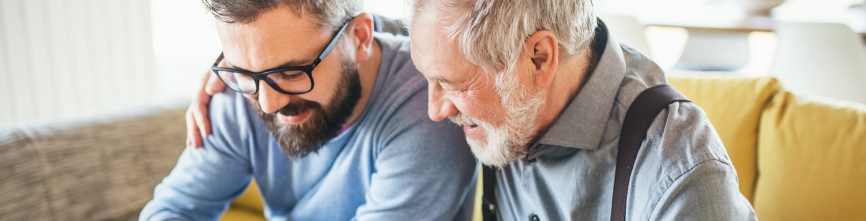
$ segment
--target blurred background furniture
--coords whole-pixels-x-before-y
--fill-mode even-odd
[[[646,26],[639,22],[638,20],[631,16],[626,15],[608,14],[601,14],[600,12],[599,16],[607,26],[611,35],[615,37],[619,42],[628,46],[638,51],[651,58],[654,56],[649,46],[645,32],[646,32]]]
[[[0,208],[0,220],[137,220],[140,210],[152,199],[155,186],[171,171],[184,148],[185,136],[184,114],[189,100],[180,100],[111,111],[77,119],[46,122],[35,124],[0,128]]]
[[[784,0],[735,0],[734,2],[742,8],[747,16],[771,16],[771,10],[776,7],[784,3]]]
[[[741,18],[729,18],[730,20],[715,21],[702,24],[698,22],[690,24],[676,24],[677,22],[666,21],[668,26],[684,25],[689,32],[689,37],[679,60],[672,69],[681,70],[720,71],[736,71],[746,66],[750,60],[748,35],[756,29],[765,29],[772,25],[771,10],[782,4],[785,0],[733,0],[734,4],[740,7],[745,15]]]
[[[858,102],[866,104],[866,44],[847,25],[827,23],[783,23],[776,30],[778,38],[777,50],[772,67],[772,73],[783,82],[787,89],[795,92],[818,95],[838,99]]]
[[[862,3],[850,6],[846,11],[846,16],[848,21],[848,25],[852,27],[855,30],[866,31],[866,1],[863,1]],[[863,34],[864,39],[866,39],[866,33]]]
[[[736,71],[746,66],[749,61],[749,52],[748,31],[724,31],[700,29],[687,29],[689,32],[689,36],[680,58],[672,69],[679,70],[720,71]]]
[[[670,83],[704,110],[723,142],[738,174],[741,192],[752,204],[760,220],[866,220],[866,187],[866,140],[866,104],[838,100],[819,96],[796,94],[785,90],[782,83],[771,77],[733,77],[729,74],[686,73],[673,75],[668,79]]]
[[[184,115],[190,100],[180,99],[123,108],[80,118],[23,125],[0,127],[0,198],[0,220],[138,220],[140,211],[153,197],[154,188],[172,170],[184,148],[186,133]],[[240,198],[226,213],[225,218],[231,220],[263,220],[261,199]],[[258,213],[252,213],[246,204],[257,204]]]
[[[768,41],[755,41],[753,33],[772,33],[783,23],[789,22],[814,23],[835,23],[849,25],[861,38],[866,39],[866,5],[862,4],[853,6],[839,5],[833,7],[820,5],[816,7],[817,1],[812,3],[801,0],[789,0],[790,5],[781,0],[720,0],[718,1],[706,1],[702,4],[692,5],[679,4],[680,9],[636,11],[630,14],[642,23],[652,27],[675,27],[687,30],[688,37],[676,63],[669,69],[676,70],[721,71],[735,72],[748,71],[769,72],[769,65],[762,64],[772,62],[773,53],[764,51],[775,51],[775,39]],[[846,4],[836,0],[833,4]],[[865,43],[861,48],[866,49]],[[755,58],[756,53],[761,54]]]

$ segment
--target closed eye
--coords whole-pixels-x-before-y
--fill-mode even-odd
[[[277,78],[273,80],[286,81],[298,80],[305,77],[305,73],[301,71],[282,71],[284,72],[280,72],[274,73],[269,75],[270,78]]]
[[[280,74],[283,79],[290,80],[301,78],[304,73],[300,72],[294,72],[290,73],[286,72],[281,72]]]

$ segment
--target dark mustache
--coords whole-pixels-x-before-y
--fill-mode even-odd
[[[300,114],[308,110],[308,109],[315,108],[319,106],[319,104],[311,101],[304,100],[300,100],[298,101],[294,101],[289,103],[275,112],[281,114],[285,116],[292,116]]]

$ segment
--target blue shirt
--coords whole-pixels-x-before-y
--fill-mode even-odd
[[[594,49],[602,55],[599,62],[587,81],[549,129],[531,149],[525,159],[512,162],[497,171],[497,193],[498,213],[503,221],[528,220],[535,216],[540,220],[610,220],[610,216],[618,142],[622,124],[628,107],[643,90],[666,82],[664,73],[654,62],[635,50],[619,44],[609,33],[600,21]],[[626,209],[626,220],[757,220],[752,206],[739,191],[736,172],[719,137],[701,109],[692,103],[675,102],[660,112],[651,125],[638,153],[630,180]]]
[[[409,38],[377,33],[374,38],[381,44],[382,58],[374,90],[364,112],[354,124],[315,153],[294,160],[286,156],[245,97],[230,90],[214,96],[210,104],[210,118],[213,125],[213,134],[206,139],[202,149],[186,148],[172,172],[156,187],[154,199],[142,210],[140,220],[162,220],[172,218],[199,220],[215,220],[245,190],[252,178],[256,179],[265,204],[265,216],[270,220],[459,220],[471,218],[476,164],[460,128],[447,121],[433,122],[427,116],[427,82],[411,62]]]

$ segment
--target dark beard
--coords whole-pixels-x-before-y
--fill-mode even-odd
[[[342,64],[343,72],[335,94],[329,101],[330,107],[326,110],[318,103],[294,97],[290,103],[273,113],[265,113],[257,100],[250,99],[258,114],[264,122],[266,127],[278,141],[284,153],[293,158],[304,157],[313,152],[317,152],[325,144],[338,135],[344,125],[351,115],[361,96],[361,86],[357,68],[353,61],[344,59]],[[313,110],[306,122],[299,125],[291,125],[280,123],[275,113],[280,113],[286,116],[298,115],[309,109]]]

